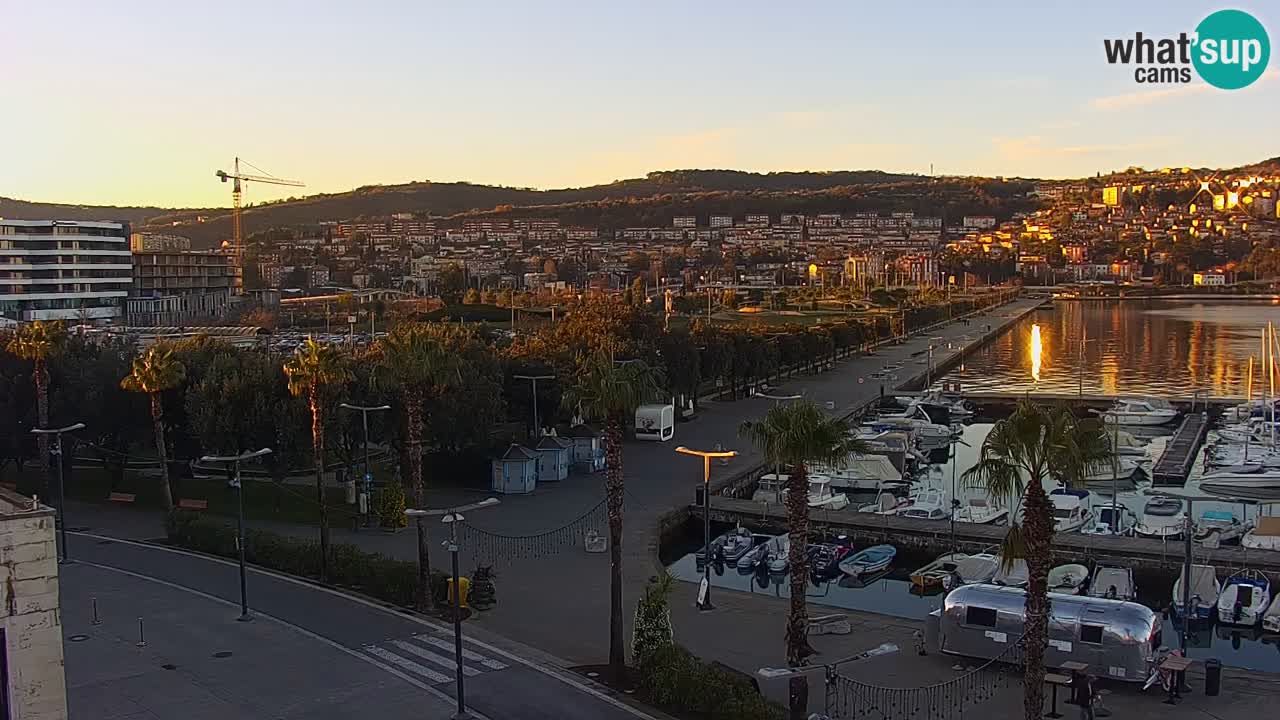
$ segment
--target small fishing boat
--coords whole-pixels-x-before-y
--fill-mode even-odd
[[[966,505],[957,510],[955,519],[959,522],[966,522],[978,524],[988,524],[1000,522],[1007,518],[1009,512],[1007,508],[992,504],[983,498],[970,498]]]
[[[1216,567],[1197,564],[1191,566],[1189,589],[1190,593],[1190,605],[1189,610],[1183,608],[1184,586],[1187,580],[1187,573],[1181,572],[1172,589],[1172,610],[1175,615],[1181,617],[1190,617],[1197,620],[1208,620],[1213,616],[1221,590],[1221,585],[1216,576]]]
[[[896,548],[891,545],[876,545],[853,554],[841,561],[839,565],[840,571],[846,575],[854,577],[876,573],[888,567],[896,555]]]
[[[1166,400],[1149,399],[1121,399],[1116,401],[1112,407],[1102,412],[1101,416],[1106,423],[1113,424],[1139,426],[1157,426],[1167,424],[1178,417],[1178,412]]]
[[[910,578],[913,586],[926,590],[936,587],[942,587],[948,578],[956,572],[959,563],[970,556],[963,553],[948,553],[940,556],[933,561],[911,573]]]
[[[1000,561],[998,556],[988,553],[979,553],[970,556],[959,562],[950,582],[952,586],[986,583],[991,581],[998,571]]]
[[[999,563],[999,568],[991,580],[992,584],[1014,587],[1025,587],[1029,580],[1029,570],[1026,561],[1022,559],[1014,559],[1011,566],[1006,567],[1002,559]]]
[[[756,488],[751,497],[752,502],[782,505],[785,501],[786,486],[790,476],[785,474],[766,473],[757,480]]]
[[[1134,529],[1136,535],[1147,538],[1167,540],[1180,539],[1183,535],[1186,516],[1185,503],[1181,498],[1166,496],[1157,496],[1150,499],[1144,507],[1142,515]]]
[[[823,477],[810,477],[809,482],[808,504],[812,508],[818,509],[839,510],[844,509],[849,503],[847,495],[843,493],[833,493],[831,485],[831,480]]]
[[[1089,492],[1082,490],[1072,490],[1060,488],[1053,490],[1050,494],[1055,532],[1072,532],[1078,530],[1091,522],[1092,518],[1092,513],[1087,503]]]
[[[1232,625],[1249,626],[1257,625],[1261,621],[1271,602],[1270,583],[1264,574],[1252,569],[1244,569],[1231,575],[1223,584],[1217,603],[1219,623]]]
[[[1066,564],[1052,568],[1048,574],[1048,591],[1066,594],[1080,594],[1088,581],[1089,575],[1087,567],[1079,564]]]
[[[1197,543],[1209,547],[1217,547],[1223,544],[1239,542],[1249,527],[1230,511],[1212,510],[1204,512],[1194,526],[1193,540]]]
[[[932,520],[940,520],[949,518],[949,510],[945,504],[946,496],[940,489],[930,488],[922,490],[912,498],[909,504],[898,509],[896,514],[901,517]]]
[[[1136,519],[1128,509],[1120,505],[1113,504],[1095,507],[1095,519],[1093,523],[1083,528],[1081,532],[1085,534],[1124,537],[1132,535]]]
[[[1264,632],[1276,633],[1280,633],[1280,592],[1273,599],[1271,604],[1264,614],[1262,622]]]
[[[1089,585],[1087,594],[1093,597],[1132,601],[1137,598],[1137,590],[1131,568],[1098,566],[1095,570],[1091,581]]]

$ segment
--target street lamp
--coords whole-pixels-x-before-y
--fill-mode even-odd
[[[58,516],[57,520],[61,542],[61,556],[58,562],[64,562],[68,559],[67,532],[67,527],[65,519],[65,497],[62,434],[85,428],[85,424],[78,422],[74,424],[60,428],[53,429],[45,428],[32,428],[31,433],[39,435],[47,435],[51,434],[55,436],[55,444],[53,452],[57,457],[58,473]]]
[[[272,452],[272,448],[262,448],[255,451],[250,451],[230,456],[202,456],[199,462],[220,462],[232,464],[234,474],[234,484],[237,491],[237,502],[238,506],[237,521],[237,541],[241,604],[241,615],[237,620],[244,623],[253,619],[248,613],[245,553],[245,533],[244,522],[243,489],[240,474],[240,465],[241,461],[264,456]]]
[[[737,451],[700,451],[681,446],[674,449],[679,453],[702,457],[704,469],[703,484],[704,536],[704,584],[697,603],[700,610],[714,610],[710,597],[712,556],[711,558],[709,483],[711,458],[731,458],[737,455]]]
[[[371,492],[372,479],[369,449],[368,412],[386,411],[391,409],[390,405],[370,406],[359,406],[343,402],[338,406],[342,408],[360,412],[362,416],[364,455],[364,487],[359,508],[362,515],[367,515],[368,509],[368,496]]]
[[[499,498],[489,498],[479,502],[452,508],[435,510],[415,509],[405,509],[405,515],[414,518],[420,534],[422,518],[430,516],[442,516],[442,522],[450,524],[450,540],[443,543],[451,553],[453,583],[452,587],[456,674],[456,691],[457,709],[451,720],[466,720],[471,717],[466,708],[464,690],[464,671],[461,620],[461,593],[458,554],[459,548],[457,534],[457,526],[465,519],[462,512],[488,507],[499,504]],[[419,543],[419,567],[423,569],[422,543]]]
[[[532,389],[533,432],[535,439],[538,435],[540,430],[539,424],[537,388],[537,384],[539,380],[555,380],[555,375],[539,375],[535,376],[523,375],[512,375],[513,379],[532,381]]]

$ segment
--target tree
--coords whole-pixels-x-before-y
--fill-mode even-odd
[[[7,343],[7,350],[20,359],[33,363],[32,379],[36,389],[37,417],[40,428],[47,428],[49,423],[49,383],[48,362],[61,352],[66,338],[65,326],[59,321],[36,321],[19,326]],[[50,474],[48,434],[38,435],[38,443],[41,465],[45,468],[46,484]]]
[[[785,635],[788,665],[800,667],[814,651],[807,641],[807,625],[806,587],[809,575],[807,549],[809,524],[807,464],[834,465],[843,462],[850,453],[865,452],[864,444],[852,436],[846,423],[829,416],[809,400],[773,406],[760,421],[748,421],[741,424],[739,434],[759,450],[766,464],[790,468],[786,497],[789,532],[790,604]],[[807,682],[802,675],[791,681],[801,690],[797,695],[807,700]]]
[[[465,273],[462,267],[457,263],[451,263],[439,271],[438,284],[438,293],[445,305],[454,305],[458,304],[467,285]]]
[[[175,359],[172,345],[165,343],[157,343],[146,350],[143,355],[133,360],[131,373],[120,380],[120,387],[128,391],[143,393],[149,396],[156,448],[161,473],[162,499],[166,512],[173,509],[173,494],[169,473],[162,398],[164,393],[180,386],[185,379],[186,370],[182,363]]]
[[[1027,620],[1023,638],[1024,660],[1024,710],[1026,719],[1039,718],[1043,712],[1044,653],[1047,643],[1049,608],[1047,577],[1052,559],[1052,541],[1054,526],[1049,499],[1044,487],[1046,481],[1053,480],[1067,484],[1085,475],[1085,470],[1111,457],[1108,442],[1101,424],[1097,419],[1077,420],[1065,406],[1047,409],[1028,400],[1021,400],[1012,415],[996,424],[983,442],[978,463],[963,475],[966,485],[984,488],[992,498],[1020,497],[1023,511],[1020,525],[1017,512],[1012,512],[1009,529],[1002,543],[1002,559],[1008,567],[1018,558],[1026,560],[1029,576],[1025,602]]]
[[[375,383],[400,394],[405,414],[406,446],[415,506],[420,509],[427,507],[423,474],[423,442],[425,433],[427,396],[439,393],[441,389],[461,380],[460,361],[440,340],[440,333],[454,326],[439,327],[425,324],[406,324],[397,326],[375,346],[376,367],[374,377]],[[420,559],[417,602],[419,609],[426,609],[434,600],[429,591],[429,545],[425,530],[419,523],[417,530],[418,551]]]
[[[313,457],[315,468],[317,501],[319,505],[321,562],[320,567],[320,578],[322,582],[327,581],[329,550],[329,534],[327,510],[323,481],[325,450],[325,431],[326,391],[336,385],[345,384],[351,376],[341,353],[331,345],[308,338],[282,366],[287,379],[289,392],[296,397],[305,397],[311,414]]]
[[[615,680],[622,680],[625,670],[625,655],[622,607],[622,547],[624,481],[622,455],[623,428],[639,406],[657,398],[660,392],[658,374],[642,360],[615,361],[609,354],[600,352],[587,359],[574,384],[565,395],[565,405],[586,417],[604,422],[604,442],[606,458],[606,502],[608,511],[610,538],[610,627],[609,660],[610,672]]]
[[[468,305],[474,305],[480,303],[481,297],[480,292],[474,288],[468,288],[463,299],[463,304]]]

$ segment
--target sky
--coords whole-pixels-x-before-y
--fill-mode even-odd
[[[1106,64],[1102,39],[1190,32],[1209,13],[1227,6],[1249,11],[1280,40],[1280,7],[1260,1],[1226,6],[1200,2],[939,0],[897,3],[862,0],[823,2],[586,2],[294,1],[11,0],[0,27],[0,196],[55,202],[201,207],[229,205],[229,189],[213,176],[238,156],[276,176],[302,179],[306,189],[250,185],[247,202],[426,179],[548,188],[590,185],[676,168],[728,168],[755,171],[855,169],[1037,177],[1077,177],[1131,166],[1233,166],[1280,155],[1275,117],[1280,116],[1280,60],[1249,89],[1222,92],[1203,83],[1146,86],[1135,83],[1132,68]]]

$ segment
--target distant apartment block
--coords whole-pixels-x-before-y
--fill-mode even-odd
[[[964,216],[962,221],[963,227],[975,229],[989,229],[995,227],[996,223],[996,218],[992,216]]]
[[[733,223],[733,219],[732,216],[724,215],[711,215],[709,221],[709,226],[712,228],[723,228],[732,227]]]
[[[128,295],[132,269],[128,225],[124,223],[80,221],[12,220],[0,218],[0,316],[19,321],[62,319],[66,320],[109,321],[120,317],[124,298]]]
[[[168,234],[135,232],[130,235],[130,248],[133,253],[144,252],[179,251],[191,250],[191,242],[189,238]]]
[[[744,225],[756,227],[768,226],[770,222],[769,214],[747,214],[744,219]]]
[[[672,225],[677,228],[692,229],[697,227],[697,216],[674,216]]]
[[[132,293],[126,304],[128,322],[132,325],[176,325],[198,320],[213,319],[225,314],[237,283],[236,269],[231,256],[218,251],[157,250],[153,251],[134,251],[133,256],[134,273]]]

